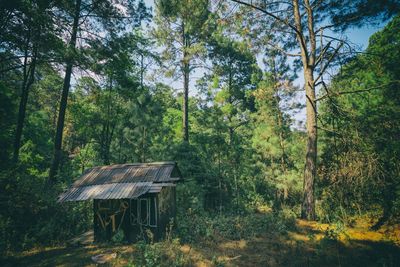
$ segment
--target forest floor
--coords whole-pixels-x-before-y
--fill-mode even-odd
[[[218,238],[213,242],[199,243],[192,245],[180,245],[179,249],[184,258],[185,265],[192,266],[364,266],[400,266],[400,231],[399,226],[384,227],[378,231],[370,231],[371,224],[368,220],[358,219],[351,228],[338,229],[333,225],[297,220],[295,229],[284,234],[274,233],[261,233],[257,237],[249,239],[233,240]],[[99,266],[92,261],[91,257],[98,254],[116,252],[118,257],[104,266],[136,266],[131,262],[138,250],[135,245],[90,245],[49,247],[11,255],[1,261],[0,266]]]

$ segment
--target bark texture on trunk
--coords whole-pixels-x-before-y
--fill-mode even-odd
[[[303,200],[301,212],[301,219],[314,220],[315,218],[314,184],[316,175],[317,165],[317,114],[315,98],[315,90],[313,78],[313,72],[310,70],[305,70],[305,77],[306,87],[305,85],[307,101],[306,99],[306,118],[307,122],[306,126],[307,134],[306,160],[304,173],[303,196]]]
[[[66,66],[65,75],[60,103],[59,113],[57,123],[54,145],[54,152],[53,159],[50,170],[49,175],[49,180],[54,181],[57,174],[61,159],[62,153],[62,143],[64,124],[66,110],[72,72],[73,66],[73,59],[70,55],[66,60]],[[76,43],[77,35],[81,4],[81,0],[76,0],[73,25],[71,37],[69,45],[70,53],[76,48]]]
[[[304,172],[303,195],[303,200],[301,212],[301,218],[309,220],[315,220],[314,180],[316,176],[317,162],[317,110],[315,98],[315,90],[314,73],[316,53],[316,39],[314,29],[314,22],[312,6],[308,0],[304,0],[304,6],[306,10],[307,18],[306,28],[308,31],[308,37],[305,35],[302,23],[299,2],[298,0],[293,0],[293,8],[296,32],[296,36],[299,44],[303,66],[305,84],[306,102],[306,124],[307,136],[306,159]]]

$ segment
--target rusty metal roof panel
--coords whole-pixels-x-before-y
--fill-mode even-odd
[[[177,185],[173,183],[154,183],[149,190],[148,193],[158,193],[163,189],[161,188],[168,187],[174,187]]]
[[[70,198],[72,198],[79,199],[81,194],[83,190],[82,188],[76,188],[76,190],[74,190],[70,196]]]
[[[136,188],[142,186],[136,183],[130,184],[132,183],[125,184],[125,183],[123,184],[117,184],[117,189],[113,194],[108,197],[108,199],[114,199],[129,198],[130,192]]]
[[[58,202],[81,201],[91,199],[115,199],[136,198],[148,192],[152,186],[151,182],[147,183],[145,182],[143,183],[128,183],[120,184],[116,183],[112,184],[96,185],[72,188],[59,196]]]
[[[95,199],[109,199],[109,197],[116,188],[118,184],[116,183],[112,183],[114,184],[108,184],[98,185],[98,187],[100,190],[100,192],[99,192],[92,197]]]
[[[137,186],[131,190],[130,191],[127,195],[130,197],[128,198],[136,198],[148,192],[150,188],[152,183],[151,182],[149,183],[143,182],[145,183],[140,183],[140,186]]]
[[[138,182],[137,184],[139,185],[134,187],[126,193],[129,198],[135,198],[140,196],[148,192],[145,190],[149,188],[150,187],[146,184],[140,183],[140,186]],[[143,189],[142,191],[140,190]],[[142,192],[144,193],[141,193]]]
[[[164,186],[169,186],[164,182],[175,182],[181,180],[180,174],[175,162],[161,162],[157,163],[144,163],[124,164],[96,167],[86,170],[78,180],[74,182],[70,189],[60,194],[58,202],[71,201],[75,201],[93,199],[109,199],[136,198],[148,192],[152,189],[157,191]],[[177,172],[179,177],[171,177],[171,174],[176,174]]]
[[[132,166],[130,166],[126,168],[126,170],[125,174],[121,177],[121,181],[119,182],[124,183],[128,182],[132,180],[132,177],[136,177],[136,173],[138,172],[139,168]]]
[[[146,174],[146,178],[150,180],[154,180],[155,179],[157,174],[162,167],[153,166],[149,166],[148,169],[147,173]]]
[[[175,166],[162,166],[159,171],[157,175],[156,180],[158,182],[162,182],[167,180],[170,176],[174,167]]]
[[[92,193],[93,189],[94,188],[78,188],[78,191],[80,191],[76,194],[74,196],[76,200],[85,200],[89,198],[89,194]]]
[[[126,191],[127,191],[136,185],[134,184],[128,184],[130,183],[124,184],[114,183],[112,187],[108,192],[102,199],[117,199],[124,198],[126,195]]]

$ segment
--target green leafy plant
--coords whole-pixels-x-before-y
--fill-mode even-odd
[[[125,234],[124,234],[123,230],[120,229],[112,236],[111,241],[114,243],[119,244],[123,242],[125,238]]]

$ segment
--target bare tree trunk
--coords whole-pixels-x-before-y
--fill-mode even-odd
[[[190,66],[187,49],[189,48],[189,41],[186,35],[184,22],[183,24],[182,22],[182,34],[183,54],[182,65],[183,83],[183,87],[184,91],[182,103],[183,115],[182,121],[183,131],[183,139],[185,142],[189,142],[189,133],[188,112],[189,82],[190,70]]]
[[[54,145],[54,152],[53,159],[49,174],[49,180],[54,181],[57,174],[61,158],[62,150],[62,143],[64,124],[66,110],[72,72],[73,64],[73,59],[70,55],[66,61],[67,65],[66,66],[65,76],[64,80],[62,93],[61,98],[55,138]],[[71,37],[69,45],[69,50],[74,50],[76,47],[76,43],[81,4],[81,0],[76,0],[74,18]]]
[[[307,16],[307,28],[309,35],[309,48],[307,45],[306,37],[303,31],[300,9],[298,0],[293,0],[293,6],[296,31],[296,35],[300,48],[303,66],[305,84],[306,100],[306,121],[307,137],[306,158],[304,175],[303,194],[303,200],[301,212],[301,218],[309,220],[315,220],[314,182],[316,176],[317,160],[317,111],[315,97],[315,90],[314,73],[316,49],[316,41],[314,29],[314,23],[312,7],[309,2],[309,0],[304,0]]]
[[[314,221],[315,217],[314,184],[316,175],[317,165],[316,167],[317,157],[317,115],[315,97],[315,89],[313,85],[314,84],[312,72],[311,70],[305,70],[306,93],[307,97],[306,110],[307,123],[306,127],[307,131],[307,145],[306,160],[304,174],[303,196],[303,200],[301,212],[301,218]]]

